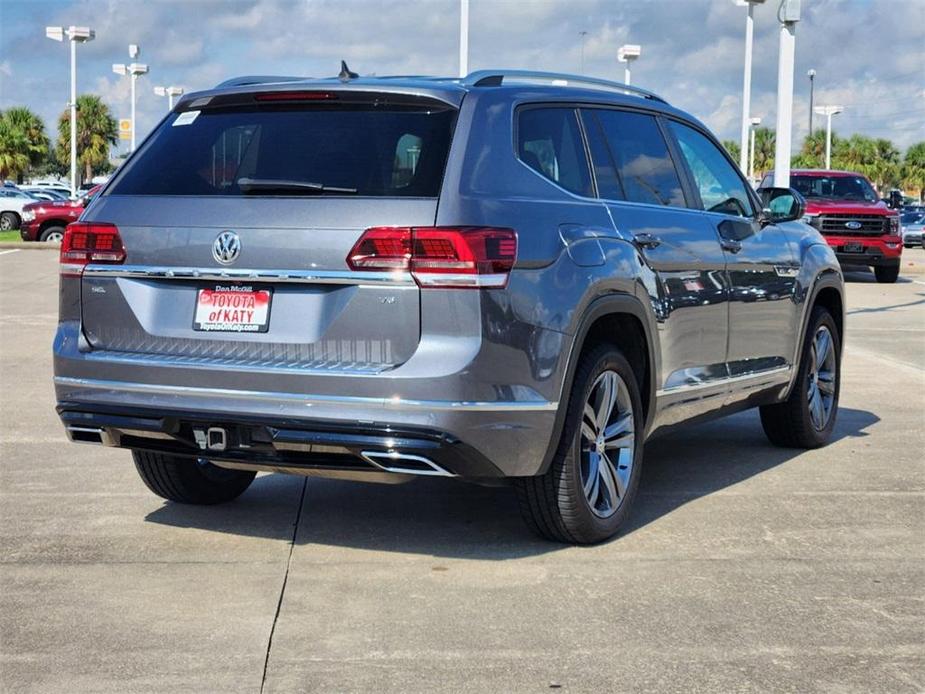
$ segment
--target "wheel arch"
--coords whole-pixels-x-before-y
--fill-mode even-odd
[[[578,324],[568,354],[553,432],[539,474],[547,471],[555,454],[563,428],[577,365],[584,353],[602,343],[610,343],[619,348],[630,363],[637,376],[645,417],[646,430],[651,423],[655,410],[656,375],[658,367],[654,328],[651,324],[652,319],[639,299],[628,294],[610,294],[596,299],[588,306]]]
[[[839,359],[843,351],[845,334],[845,314],[844,285],[841,273],[834,269],[825,269],[816,275],[811,287],[808,291],[796,346],[796,352],[790,382],[782,396],[781,400],[785,400],[789,396],[798,375],[804,342],[813,311],[818,305],[827,309],[833,317],[838,333],[838,339],[840,348]]]

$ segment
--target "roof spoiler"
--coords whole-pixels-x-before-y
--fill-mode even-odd
[[[307,77],[293,76],[265,75],[252,75],[250,76],[240,76],[226,80],[216,85],[215,89],[243,86],[301,81],[312,79]]]

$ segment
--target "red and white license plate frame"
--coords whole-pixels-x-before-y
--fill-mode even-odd
[[[251,286],[216,285],[198,289],[193,319],[193,330],[207,332],[264,333],[269,330],[270,311],[272,300],[272,290],[268,288],[255,288]]]

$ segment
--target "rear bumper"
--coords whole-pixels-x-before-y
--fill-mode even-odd
[[[899,264],[903,246],[903,242],[899,236],[866,237],[825,235],[826,241],[833,249],[841,265],[884,266],[890,266]],[[861,250],[847,250],[850,244],[860,244]]]
[[[204,452],[197,447],[193,426],[218,426],[234,432],[251,421],[263,428],[257,439],[266,444],[294,442],[266,438],[266,431],[300,432],[293,437],[315,436],[321,446],[335,445],[341,434],[379,437],[368,450],[378,453],[396,452],[417,455],[426,448],[420,441],[439,442],[433,461],[453,475],[468,478],[535,475],[541,470],[554,430],[559,403],[545,399],[531,386],[480,383],[470,368],[418,378],[396,378],[398,369],[378,375],[319,375],[291,369],[286,376],[234,369],[205,369],[192,366],[170,366],[155,359],[125,362],[83,349],[77,322],[61,322],[55,342],[55,386],[59,412],[66,426],[107,429],[100,417],[139,417],[148,420],[141,429],[156,430],[155,443],[138,441],[130,436],[111,437],[107,442],[125,448],[141,448],[213,458],[213,451]],[[293,456],[292,450],[271,446],[263,449],[240,447],[223,452],[222,458],[240,462],[257,457],[271,465],[313,464],[307,455]],[[416,441],[411,445],[391,448],[383,441],[398,434]],[[347,450],[355,457],[363,452],[352,444]],[[448,350],[441,355],[445,365],[452,358]]]
[[[56,407],[71,441],[195,457],[204,457],[217,462],[314,473],[390,473],[396,475],[444,476],[487,481],[503,477],[503,473],[478,451],[450,434],[432,429],[342,422],[336,423],[236,415],[141,408],[94,406],[83,403],[62,402]]]

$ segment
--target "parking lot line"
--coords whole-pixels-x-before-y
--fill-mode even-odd
[[[18,252],[22,249],[10,249],[8,250],[0,251],[0,255],[1,255],[9,254]]]

